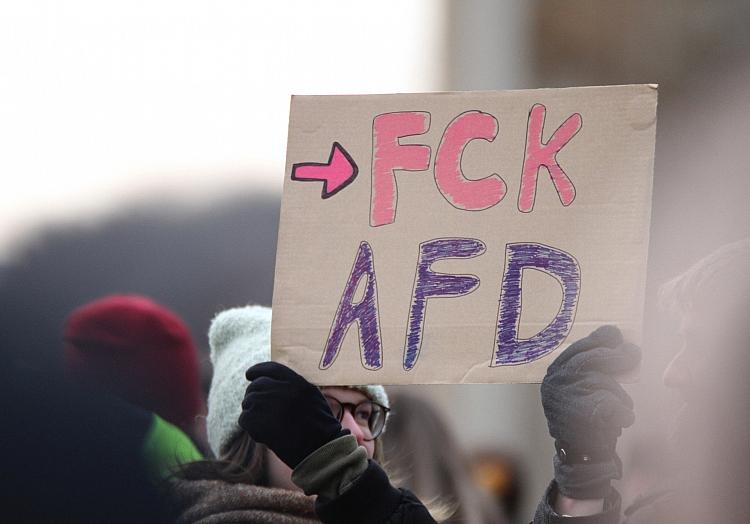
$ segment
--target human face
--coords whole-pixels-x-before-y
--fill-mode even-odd
[[[667,366],[663,374],[662,379],[665,386],[678,392],[683,402],[687,404],[694,393],[694,387],[693,372],[699,369],[701,363],[705,358],[703,348],[696,333],[696,327],[692,322],[692,315],[686,314],[682,320],[678,334],[681,340],[680,349]]]
[[[669,439],[674,449],[700,449],[704,441],[706,431],[697,431],[697,428],[707,428],[706,399],[716,394],[709,395],[706,385],[711,383],[707,376],[715,365],[711,360],[712,351],[716,348],[699,316],[691,313],[683,315],[678,332],[680,340],[680,349],[667,366],[662,377],[664,385],[676,393],[672,407],[673,411],[669,426]]]
[[[366,421],[357,421],[350,410],[345,409],[343,415],[341,422],[343,428],[348,429],[357,440],[358,445],[364,447],[367,452],[368,458],[372,459],[375,451],[375,440],[364,440],[370,437]],[[369,399],[368,397],[359,391],[343,387],[325,387],[321,389],[324,396],[331,397],[337,400],[343,404],[358,404]]]
[[[271,451],[267,449],[267,463],[270,486],[291,490],[299,491],[298,487],[291,481],[292,470],[285,464]],[[365,441],[368,436],[366,428],[357,422],[349,410],[345,410],[341,423],[344,428],[348,429],[357,440],[358,444],[366,449],[368,458],[373,459],[375,448],[375,441]],[[343,387],[324,387],[320,389],[324,396],[332,397],[342,403],[358,404],[368,399],[364,394],[358,391]]]
[[[678,333],[682,341],[680,350],[668,365],[663,374],[663,383],[668,387],[677,391],[685,405],[695,404],[698,400],[716,396],[712,392],[732,375],[731,371],[740,348],[745,346],[737,335],[737,327],[725,321],[729,315],[719,313],[715,311],[689,311],[683,316]]]

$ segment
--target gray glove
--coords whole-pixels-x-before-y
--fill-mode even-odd
[[[615,449],[617,440],[623,429],[634,423],[633,401],[614,377],[633,369],[639,364],[641,356],[639,347],[625,342],[619,330],[616,326],[604,326],[570,346],[550,365],[541,386],[542,402],[550,434],[554,438],[557,451],[554,461],[556,482],[560,493],[571,498],[584,499],[605,498],[610,491],[610,481],[621,476],[622,465]]]

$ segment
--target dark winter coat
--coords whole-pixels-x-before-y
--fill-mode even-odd
[[[604,511],[598,514],[584,517],[566,517],[558,516],[553,509],[555,497],[558,495],[554,481],[548,488],[539,504],[532,524],[640,524],[669,522],[675,514],[675,501],[674,492],[668,489],[653,492],[647,495],[640,497],[626,509],[621,518],[621,497],[613,487],[605,500]]]

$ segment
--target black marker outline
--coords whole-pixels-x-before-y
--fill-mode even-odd
[[[359,168],[355,161],[345,148],[338,141],[334,141],[327,162],[305,162],[292,164],[291,179],[295,181],[306,182],[323,182],[323,186],[321,194],[321,199],[326,199],[331,197],[350,185],[357,177],[359,173]],[[302,178],[297,178],[296,173],[297,169],[301,167],[321,167],[330,166],[332,162],[334,153],[337,148],[338,148],[351,165],[353,169],[352,175],[336,189],[330,192],[328,190],[328,180],[324,179]]]

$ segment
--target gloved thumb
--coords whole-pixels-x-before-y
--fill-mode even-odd
[[[595,371],[612,375],[624,374],[634,369],[640,364],[641,358],[641,349],[633,343],[625,343],[613,348],[609,347],[597,347],[589,350],[584,353],[580,353],[570,360],[570,366],[578,372]]]

